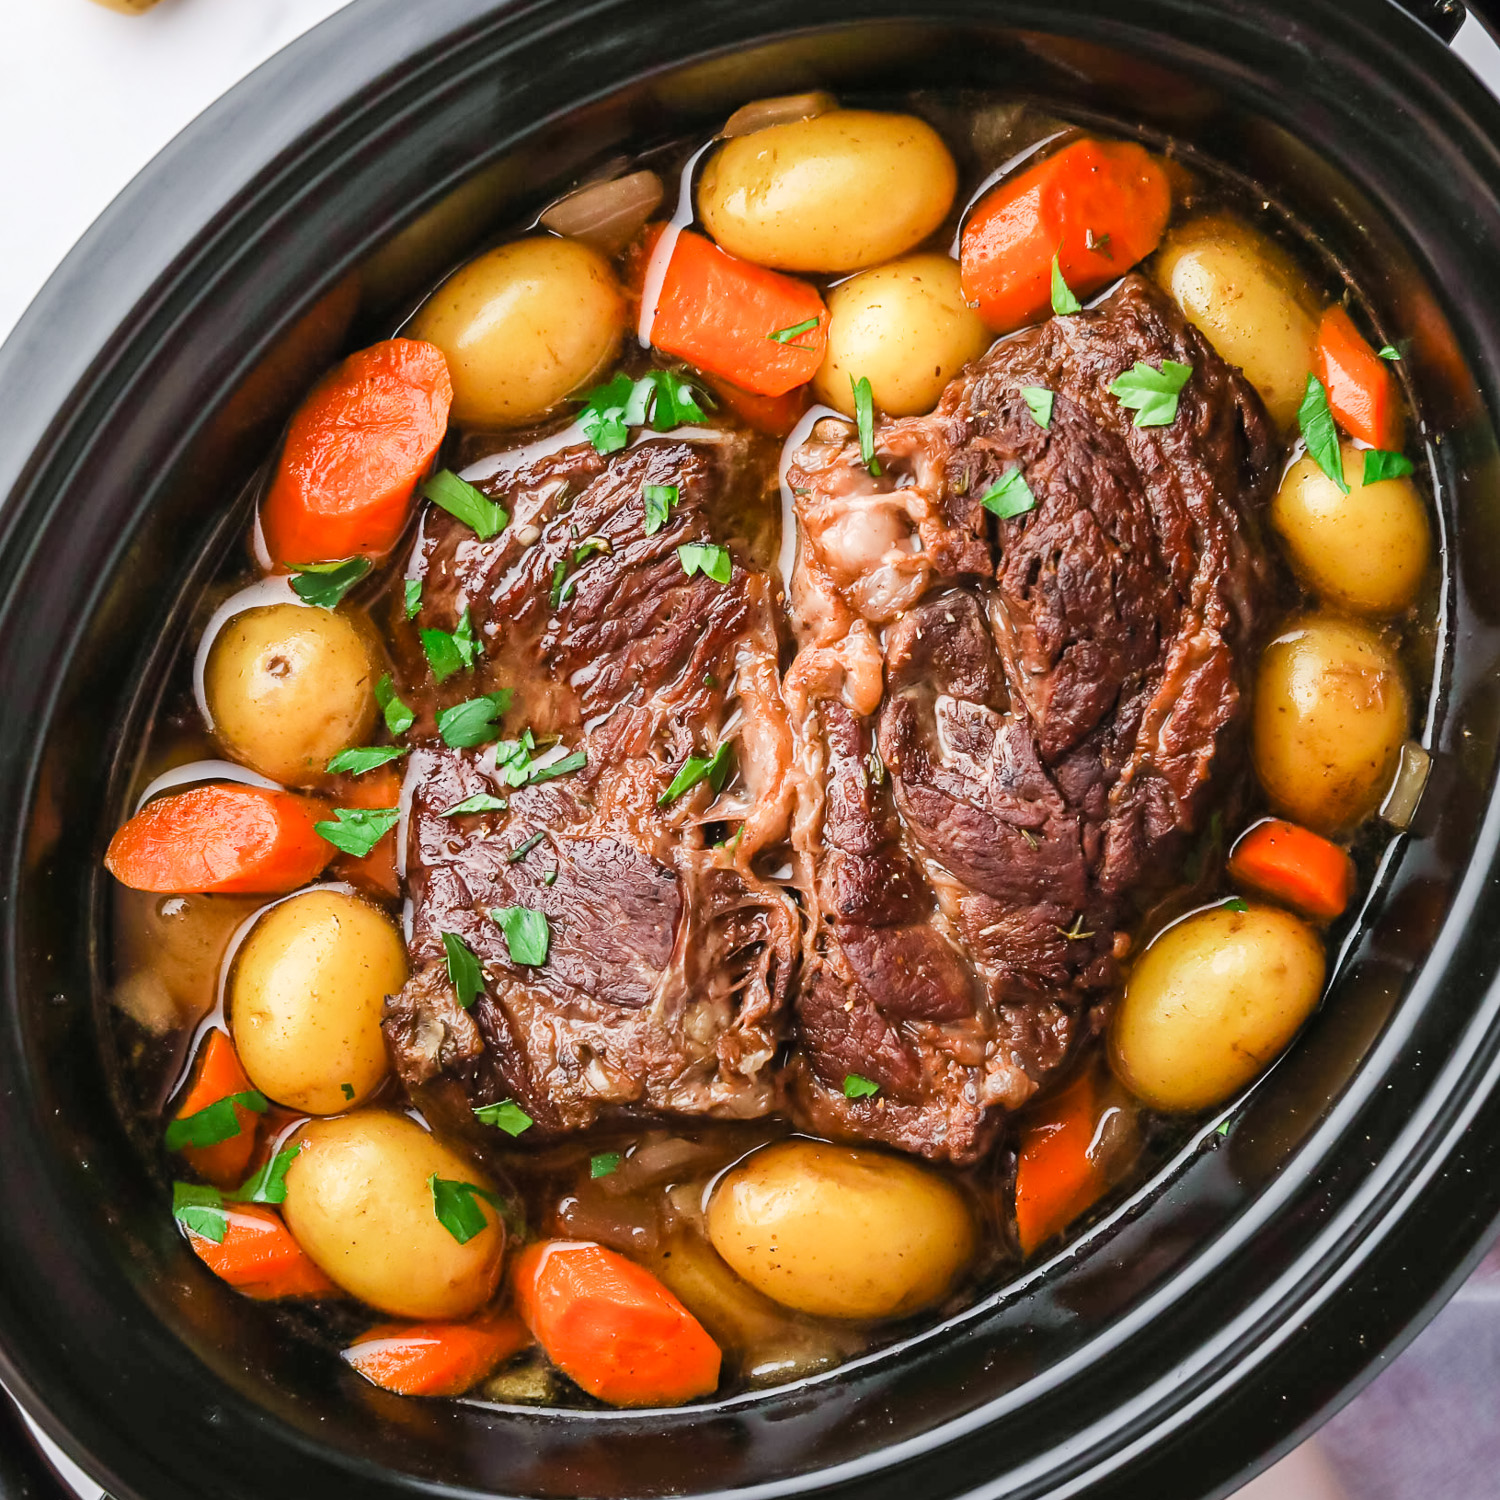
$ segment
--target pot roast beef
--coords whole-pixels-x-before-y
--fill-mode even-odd
[[[1247,661],[1265,588],[1253,520],[1275,482],[1278,444],[1257,395],[1147,281],[1131,276],[1097,308],[1008,337],[951,384],[932,417],[877,423],[873,475],[847,422],[821,422],[790,468],[803,538],[791,599],[802,650],[786,681],[801,760],[819,766],[794,826],[807,913],[794,1070],[798,1107],[818,1131],[877,1139],[926,1155],[966,1163],[986,1149],[1004,1112],[1025,1101],[1089,1022],[1091,1005],[1117,986],[1130,915],[1180,868],[1186,838],[1203,820],[1214,765],[1233,757],[1240,716],[1240,663]],[[1192,366],[1173,421],[1141,427],[1108,387],[1139,361],[1160,370],[1165,359]],[[1036,504],[1000,520],[983,503],[1018,470]]]

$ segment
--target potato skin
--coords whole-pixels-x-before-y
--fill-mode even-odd
[[[1229,216],[1213,215],[1190,222],[1169,233],[1153,265],[1156,280],[1225,360],[1240,367],[1260,395],[1272,419],[1285,431],[1292,429],[1313,363],[1317,329],[1310,289],[1290,257],[1270,239]]]
[[[446,357],[454,386],[453,419],[468,426],[505,428],[524,425],[547,414],[566,397],[604,373],[618,349],[625,325],[625,302],[608,260],[581,242],[550,236],[536,236],[491,249],[459,269],[433,293],[414,318],[408,336],[437,344]]]
[[[1326,835],[1350,828],[1373,810],[1388,787],[1410,722],[1410,698],[1403,671],[1391,648],[1374,629],[1356,621],[1315,614],[1294,622],[1266,647],[1259,665],[1253,710],[1253,755],[1257,772],[1274,809]]]
[[[1286,546],[1295,570],[1323,602],[1366,615],[1387,616],[1400,613],[1414,603],[1430,560],[1430,531],[1425,507],[1413,482],[1405,477],[1363,484],[1364,451],[1347,442],[1341,448],[1346,496],[1309,455],[1288,470],[1273,501],[1270,520]]]
[[[854,410],[851,381],[868,378],[876,408],[895,417],[931,412],[950,378],[988,346],[991,337],[984,323],[964,302],[957,262],[943,253],[912,254],[843,281],[828,294],[829,322],[825,359],[812,383],[816,398],[852,417]]]
[[[699,183],[698,213],[714,239],[729,253],[774,269],[825,272],[858,270],[884,262],[916,246],[937,229],[949,211],[957,185],[957,170],[945,144],[931,127],[913,116],[861,110],[837,110],[802,120],[771,126],[729,140],[709,159]]]
[[[898,1316],[928,1305],[942,1297],[974,1253],[975,1229],[969,1210],[957,1190],[930,1171],[908,1161],[877,1152],[806,1140],[791,1140],[759,1150],[725,1174],[713,1192],[707,1219],[710,1240],[723,1258],[750,1285],[785,1306],[821,1316],[864,1319]]]
[[[1115,1072],[1130,1091],[1152,1108],[1170,1112],[1194,1112],[1222,1102],[1252,1080],[1283,1050],[1314,1008],[1321,992],[1327,962],[1320,938],[1305,922],[1277,908],[1254,901],[1242,912],[1223,905],[1194,913],[1160,933],[1135,964],[1110,1030],[1110,1055]]]
[[[505,1246],[504,1221],[491,1203],[475,1198],[489,1223],[485,1229],[461,1246],[437,1218],[429,1178],[471,1183],[493,1193],[494,1186],[469,1163],[404,1116],[367,1109],[335,1119],[310,1122],[295,1138],[303,1147],[287,1171],[284,1216],[289,1229],[310,1258],[344,1290],[379,1309],[406,1318],[460,1319],[476,1311],[489,1300],[498,1285]]]
[[[204,669],[204,690],[214,729],[232,758],[287,786],[308,786],[322,781],[327,761],[340,751],[367,738],[377,711],[372,688],[379,674],[372,649],[359,629],[343,613],[291,604],[276,604],[247,610],[227,620],[214,641]]]
[[[404,945],[394,922],[372,903],[336,890],[311,890],[275,905],[257,922],[236,955],[229,991],[229,1024],[242,1063],[255,1086],[275,1102],[316,1115],[336,1114],[364,1100],[387,1075],[388,1061],[381,1021],[384,998],[402,987],[408,974]]]

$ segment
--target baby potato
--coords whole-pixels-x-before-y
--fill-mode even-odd
[[[1115,1072],[1131,1092],[1152,1108],[1170,1112],[1195,1112],[1224,1101],[1259,1074],[1282,1051],[1316,1005],[1325,975],[1325,954],[1317,934],[1301,920],[1272,906],[1252,902],[1244,912],[1223,905],[1193,914],[1159,934],[1136,962],[1110,1031],[1110,1051]]]
[[[204,691],[213,726],[230,756],[286,786],[304,786],[318,782],[330,757],[369,736],[377,709],[372,690],[379,674],[370,645],[347,616],[333,611],[287,603],[253,608],[229,618],[215,638],[204,669]]]
[[[791,1140],[757,1151],[721,1178],[708,1205],[707,1228],[714,1248],[745,1281],[780,1304],[811,1314],[840,1318],[885,1318],[910,1313],[941,1298],[975,1252],[975,1227],[963,1198],[948,1182],[913,1162],[880,1153],[806,1140]]]
[[[1266,648],[1259,665],[1253,711],[1253,751],[1256,770],[1275,809],[1325,835],[1349,828],[1374,809],[1389,785],[1410,721],[1409,695],[1400,664],[1380,634],[1364,624],[1327,616],[1308,616],[1293,624]]]
[[[1309,374],[1313,369],[1317,329],[1310,289],[1290,257],[1270,239],[1227,215],[1211,215],[1186,224],[1169,234],[1155,260],[1154,277],[1226,361],[1239,366],[1259,393],[1273,420],[1285,431],[1293,427]]]
[[[256,1088],[278,1103],[316,1115],[335,1114],[363,1101],[386,1076],[388,1062],[381,1020],[385,997],[399,990],[408,976],[404,944],[393,920],[369,902],[339,891],[312,890],[275,905],[255,924],[236,956],[229,992],[229,1022],[240,1059]]]
[[[869,379],[875,407],[893,416],[919,415],[932,410],[950,378],[985,349],[991,339],[984,323],[963,299],[958,263],[945,254],[929,252],[910,255],[850,278],[833,289],[828,298],[829,320],[825,358],[812,383],[817,399],[853,417],[852,380]]]
[[[285,1222],[300,1246],[328,1277],[352,1295],[388,1313],[409,1318],[458,1319],[477,1311],[491,1298],[498,1284],[505,1246],[505,1224],[493,1203],[480,1194],[495,1194],[494,1186],[465,1159],[449,1149],[408,1118],[375,1109],[310,1123],[295,1138],[302,1147],[286,1172]],[[481,1192],[464,1195],[484,1217],[485,1227],[462,1244],[437,1216],[433,1177],[446,1184],[470,1184]]]
[[[453,417],[463,424],[481,427],[519,427],[544,416],[569,395],[592,382],[613,360],[625,328],[625,302],[608,260],[579,241],[540,235],[492,249],[459,269],[435,291],[414,318],[408,336],[436,344],[445,354],[454,386]]]
[[[887,261],[922,242],[944,221],[958,184],[955,163],[937,132],[913,116],[858,110],[836,110],[800,120],[771,126],[729,139],[709,160],[700,181],[697,202],[700,217],[714,239],[729,253],[777,270],[825,272],[857,270]]]
[[[1364,452],[1347,442],[1341,448],[1344,478],[1350,490],[1346,496],[1309,455],[1290,467],[1274,499],[1271,512],[1272,525],[1284,541],[1297,573],[1322,600],[1364,614],[1391,616],[1413,604],[1430,560],[1430,534],[1425,508],[1414,484],[1406,477],[1363,483]]]

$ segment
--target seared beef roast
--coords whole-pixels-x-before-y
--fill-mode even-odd
[[[1065,1056],[1093,1001],[1109,994],[1128,944],[1126,899],[1162,889],[1201,819],[1214,763],[1233,754],[1240,707],[1238,672],[1256,629],[1264,579],[1252,521],[1274,484],[1278,444],[1257,395],[1148,282],[1133,276],[1098,307],[1006,338],[952,384],[932,417],[877,424],[873,476],[847,423],[823,422],[789,471],[804,532],[792,603],[804,650],[787,679],[801,759],[826,768],[826,797],[813,777],[794,827],[808,915],[798,999],[797,1100],[816,1129],[877,1139],[956,1163],[973,1160],[992,1139],[1001,1110],[1016,1107]],[[1140,427],[1108,387],[1140,360],[1158,369],[1168,359],[1193,366],[1173,422]],[[873,625],[883,627],[884,692],[877,710],[853,673],[826,667],[831,653],[870,657]],[[997,521],[983,500],[1017,468],[1036,499],[1034,509]],[[1048,425],[1036,418],[1022,388],[1053,392]],[[850,1074],[880,1085],[876,1096],[845,1097]]]
[[[514,694],[505,724],[530,728],[535,748],[426,749],[413,754],[406,781],[410,809],[406,845],[413,979],[387,1006],[386,1031],[401,1074],[430,1105],[517,1100],[544,1131],[581,1128],[612,1107],[743,1117],[763,1113],[778,1101],[774,1066],[798,944],[797,910],[786,892],[750,873],[757,843],[784,836],[788,735],[777,692],[779,639],[770,581],[735,520],[765,512],[766,457],[729,432],[688,441],[651,438],[607,458],[579,445],[494,477],[487,487],[513,513],[509,526],[489,543],[440,511],[426,517],[416,565],[423,581],[421,626],[454,631],[466,610],[486,654],[478,673],[445,684],[446,703],[507,686]],[[513,906],[546,914],[551,941],[544,964],[515,963],[493,913]],[[731,738],[738,752],[737,780],[720,797],[708,780],[659,805],[679,768]],[[480,959],[486,986],[470,1011],[461,1009],[446,969],[443,933],[459,936]],[[735,560],[727,585],[684,569],[680,545],[727,542]],[[665,524],[647,536],[643,492],[649,484],[676,489]],[[746,819],[747,833],[731,851],[708,846],[708,820]],[[454,813],[479,793],[503,801],[503,809]],[[586,765],[552,777],[547,766],[582,749]]]

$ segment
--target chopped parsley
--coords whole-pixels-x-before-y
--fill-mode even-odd
[[[643,486],[643,494],[645,510],[645,535],[654,535],[666,525],[672,508],[680,498],[679,487],[674,485],[647,485]]]
[[[852,1100],[873,1096],[879,1092],[880,1084],[860,1075],[851,1073],[846,1076],[843,1083],[843,1092],[846,1098]]]
[[[509,853],[507,857],[507,863],[516,863],[522,861],[530,851],[538,845],[546,836],[546,830],[538,830]]]
[[[497,1103],[473,1108],[473,1112],[481,1123],[503,1130],[515,1138],[533,1125],[533,1119],[511,1098]]]
[[[1309,373],[1304,396],[1298,410],[1298,423],[1309,454],[1324,474],[1345,494],[1349,494],[1349,486],[1344,476],[1342,456],[1335,423],[1328,403],[1326,389],[1316,375]]]
[[[509,516],[502,506],[486,497],[483,493],[451,471],[443,469],[423,486],[422,495],[469,527],[484,541],[491,540],[508,524]]]
[[[1010,519],[1026,513],[1035,508],[1036,500],[1019,467],[1007,472],[999,482],[989,488],[980,498],[980,505],[1001,519]]]
[[[779,344],[787,344],[804,334],[816,330],[819,325],[819,317],[814,316],[794,325],[781,328],[768,335],[768,339]]]
[[[400,817],[400,808],[393,807],[384,809],[348,808],[334,808],[335,821],[321,821],[314,824],[315,831],[325,840],[345,853],[361,858],[367,857],[382,837],[395,827]]]
[[[731,558],[727,548],[714,544],[684,544],[677,547],[676,551],[685,573],[690,577],[696,572],[700,572],[721,585],[728,585],[731,575]]]
[[[573,553],[572,561],[576,564],[580,564],[597,553],[607,555],[612,553],[612,544],[607,536],[595,534],[584,539]]]
[[[355,557],[335,564],[308,565],[293,575],[290,581],[293,591],[308,604],[331,610],[335,608],[355,585],[370,572],[371,561],[364,557]]]
[[[680,376],[657,368],[634,380],[622,371],[611,380],[584,393],[580,424],[585,435],[598,452],[605,454],[623,449],[629,441],[629,430],[650,424],[656,431],[668,431],[686,422],[707,420],[695,389]]]
[[[1368,485],[1409,475],[1414,471],[1414,466],[1403,454],[1370,448],[1364,454],[1363,484]]]
[[[1061,316],[1079,314],[1082,310],[1082,305],[1068,285],[1061,270],[1058,256],[1054,254],[1051,263],[1051,303],[1054,314]]]
[[[287,1191],[285,1179],[289,1169],[304,1144],[299,1141],[278,1151],[236,1191],[225,1196],[231,1201],[261,1204],[279,1204],[285,1201]]]
[[[568,582],[569,567],[567,561],[559,560],[555,565],[553,570],[549,595],[549,607],[555,611],[573,594],[575,585]]]
[[[465,1244],[490,1226],[479,1202],[480,1198],[490,1203],[500,1213],[502,1206],[497,1197],[488,1190],[472,1183],[442,1179],[434,1172],[427,1181],[432,1195],[435,1217],[460,1245]]]
[[[1379,358],[1393,362],[1401,362],[1401,356],[1397,349],[1389,343],[1381,347],[1377,352]]]
[[[422,599],[422,580],[408,577],[404,582],[404,612],[406,620],[411,621],[420,611]]]
[[[456,628],[451,634],[434,628],[423,628],[420,632],[421,644],[435,678],[440,683],[461,670],[472,669],[478,657],[479,645],[473,626],[469,608],[465,606]]]
[[[454,988],[460,1006],[467,1011],[484,988],[482,968],[477,957],[460,935],[445,931],[440,934],[445,953],[447,975]]]
[[[501,741],[496,748],[496,773],[506,785],[516,788],[571,773],[587,764],[587,751],[578,750],[559,760],[545,765],[539,765],[533,754],[539,744],[531,730],[527,728],[519,740]]]
[[[361,775],[398,759],[408,753],[406,748],[387,746],[350,748],[339,753],[328,762],[325,769],[330,774]]]
[[[353,1085],[347,1082],[343,1082],[340,1086],[343,1096],[346,1101],[352,1101],[355,1097],[355,1090]]]
[[[444,810],[439,816],[448,817],[480,813],[504,811],[508,808],[508,803],[503,799],[492,794],[481,792],[472,795]]]
[[[855,409],[855,417],[861,458],[872,476],[880,476],[882,470],[874,451],[873,414],[873,396],[871,384],[867,377],[861,377],[856,381],[851,374],[851,385]]]
[[[725,741],[718,746],[710,757],[690,755],[680,768],[667,788],[658,799],[658,806],[668,805],[701,782],[708,781],[715,793],[721,791],[732,767],[733,741]]]
[[[178,1222],[192,1234],[216,1244],[222,1243],[228,1228],[227,1203],[281,1204],[286,1198],[286,1173],[303,1146],[300,1141],[280,1150],[233,1192],[225,1193],[216,1187],[178,1182],[173,1183],[173,1213]]]
[[[590,1178],[596,1180],[611,1175],[618,1170],[623,1158],[622,1153],[618,1152],[607,1152],[593,1155],[590,1160]]]
[[[165,1143],[168,1150],[180,1151],[186,1148],[206,1148],[233,1138],[241,1133],[238,1107],[257,1113],[264,1113],[268,1108],[268,1102],[264,1095],[253,1089],[228,1095],[189,1115],[180,1116],[169,1123],[165,1133]]]
[[[1230,897],[1222,903],[1223,909],[1237,913],[1248,912],[1248,903],[1241,897]]]
[[[558,875],[558,871],[554,869],[545,874],[543,878],[543,884],[550,888],[555,885]]]
[[[512,695],[511,690],[503,688],[437,712],[436,721],[440,736],[445,744],[456,749],[477,747],[498,738],[499,730],[496,720],[508,709]]]
[[[1226,1137],[1230,1134],[1231,1126],[1231,1121],[1225,1119],[1216,1129],[1216,1134],[1221,1137]]]
[[[374,692],[377,702],[381,709],[388,729],[394,735],[400,735],[409,730],[415,721],[415,713],[396,695],[390,674],[386,674],[377,682]]]
[[[491,909],[489,915],[501,929],[505,938],[510,959],[515,965],[536,967],[545,963],[550,945],[550,926],[544,912],[518,906]]]
[[[1135,411],[1134,425],[1139,428],[1168,425],[1175,420],[1179,407],[1179,394],[1193,373],[1192,365],[1164,358],[1160,370],[1138,360],[1131,370],[1122,373],[1108,388],[1124,407]]]
[[[1044,387],[1026,386],[1019,389],[1035,423],[1044,430],[1050,430],[1055,394],[1052,390]]]

